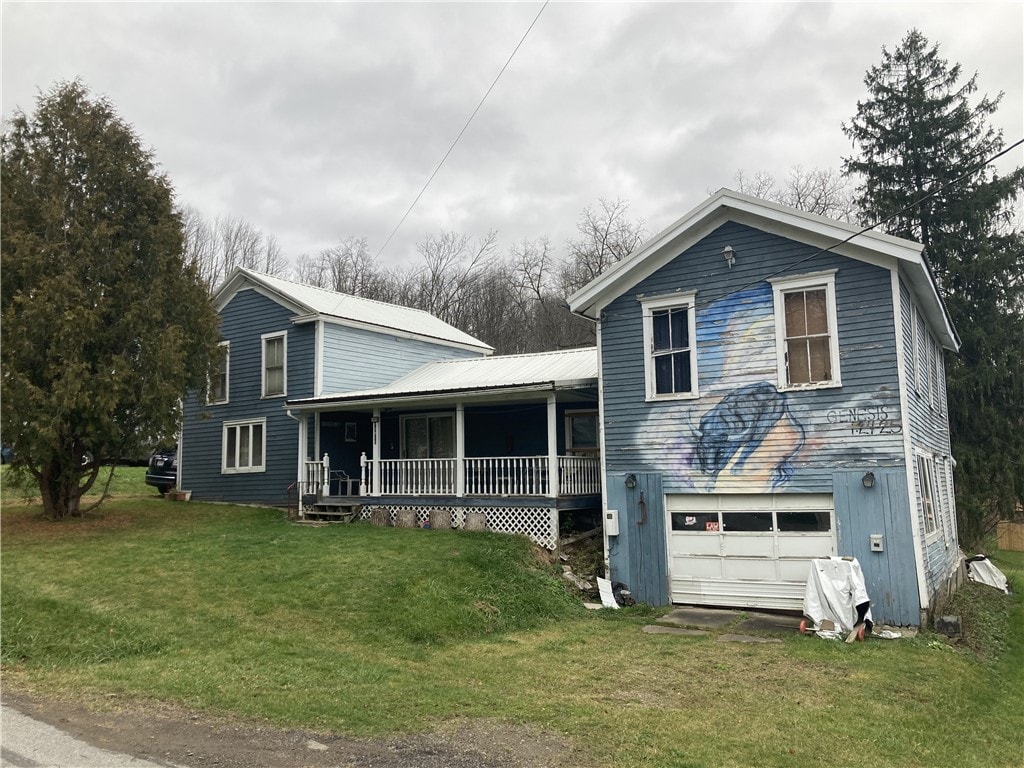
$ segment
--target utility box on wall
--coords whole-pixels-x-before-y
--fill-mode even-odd
[[[604,523],[604,531],[607,536],[619,536],[619,519],[618,510],[614,509],[608,509],[605,514]]]

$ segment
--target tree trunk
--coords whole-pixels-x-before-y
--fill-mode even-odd
[[[59,519],[80,515],[80,506],[81,492],[77,478],[70,476],[59,467],[56,462],[51,461],[44,468],[39,478],[40,494],[45,514],[52,519]]]
[[[72,467],[64,465],[57,459],[53,459],[44,466],[41,472],[35,473],[39,481],[40,495],[45,514],[52,519],[81,516],[95,505],[83,510],[81,506],[81,499],[84,493],[92,487],[99,472],[99,463],[94,461],[90,467],[83,472],[83,466]]]

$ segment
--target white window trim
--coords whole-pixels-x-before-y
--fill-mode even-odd
[[[449,417],[451,420],[452,430],[451,435],[453,449],[457,444],[457,415],[455,411],[438,411],[434,412],[400,414],[399,419],[399,455],[404,459],[406,456],[406,432],[405,425],[408,420],[417,419],[427,419],[439,417]],[[436,458],[456,458],[454,457],[430,457],[431,459]]]
[[[641,299],[643,327],[644,363],[646,394],[646,401],[687,400],[699,398],[699,390],[697,356],[696,315],[696,292],[683,292],[666,296]],[[656,394],[655,374],[653,362],[653,313],[658,310],[686,308],[688,312],[688,329],[690,344],[690,373],[692,388],[691,392]]]
[[[265,472],[267,462],[266,447],[267,437],[266,418],[229,421],[224,422],[222,426],[222,457],[221,474],[238,474],[261,473]],[[262,443],[261,452],[262,464],[254,466],[238,467],[236,457],[236,466],[231,468],[227,467],[227,448],[228,444],[227,435],[229,429],[237,429],[241,427],[250,427],[255,425],[261,425]],[[237,452],[240,441],[236,438],[235,444]]]
[[[212,394],[212,388],[209,383],[207,388],[208,392],[208,405],[223,405],[229,403],[230,383],[230,341],[221,341],[218,346],[225,348],[224,359],[224,380],[225,382],[223,399],[217,400],[209,399]]]
[[[778,391],[793,391],[838,388],[842,386],[840,365],[835,283],[836,268],[813,273],[777,278],[771,278],[767,281],[772,285],[775,325],[778,385]],[[829,381],[805,384],[789,384],[786,357],[786,345],[784,293],[822,288],[826,290],[826,305],[829,327],[829,344],[833,378]]]
[[[575,409],[564,411],[564,420],[565,447],[567,453],[574,451],[590,455],[597,456],[600,449],[601,440],[599,415],[597,409]],[[572,436],[572,421],[573,417],[582,417],[585,416],[594,416],[597,428],[596,440],[595,447],[588,446],[578,447],[573,445]]]
[[[287,386],[288,336],[287,331],[270,333],[261,335],[261,399],[271,399],[287,397]],[[282,392],[277,394],[269,395],[266,392],[267,385],[266,376],[267,369],[266,358],[266,351],[267,341],[278,338],[283,338],[283,347],[282,351],[283,359],[283,370],[282,374],[283,382]]]
[[[937,487],[935,478],[937,461],[933,454],[923,451],[915,451],[915,467],[918,478],[918,512],[921,516],[926,545],[938,540],[943,534],[943,528],[941,520],[942,511],[937,496]],[[932,530],[929,530],[927,516],[924,506],[924,494],[926,480],[929,484],[928,489],[932,506],[933,524]],[[922,471],[922,459],[927,473],[927,479]]]
[[[914,365],[913,386],[915,393],[920,395],[921,391],[921,376],[920,347],[921,343],[920,336],[920,329],[918,321],[920,316],[919,310],[917,309],[916,304],[912,303],[910,308],[911,314],[912,348],[911,352]]]

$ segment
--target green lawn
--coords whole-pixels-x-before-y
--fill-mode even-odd
[[[308,528],[287,523],[279,511],[216,505],[171,503],[156,499],[113,501],[94,519],[47,523],[32,506],[5,507],[2,522],[2,623],[5,684],[101,700],[106,693],[170,700],[198,709],[257,717],[278,724],[367,736],[432,729],[453,718],[477,718],[539,726],[573,742],[583,766],[792,766],[823,763],[847,766],[1020,765],[1024,747],[1024,607],[1019,599],[971,591],[963,599],[977,613],[964,618],[980,628],[973,646],[952,647],[936,636],[848,645],[796,634],[775,645],[745,645],[639,632],[651,610],[588,613],[571,597],[523,539],[491,534],[374,528],[364,524]],[[997,562],[1020,586],[1024,560],[1018,553]]]
[[[140,496],[155,496],[157,492],[153,487],[147,486],[144,482],[146,467],[116,466],[107,494],[113,497]],[[0,503],[5,505],[38,502],[38,486],[30,485],[26,488],[19,486],[14,480],[11,468],[4,464],[0,469]],[[103,467],[94,485],[86,495],[86,499],[100,495],[107,482],[110,467]]]

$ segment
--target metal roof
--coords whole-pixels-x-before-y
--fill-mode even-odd
[[[598,376],[598,360],[596,347],[540,353],[435,361],[426,364],[384,387],[293,401],[288,405],[312,405],[330,402],[380,400],[411,395],[423,395],[487,390],[518,389],[544,385],[557,387],[587,384],[596,384]]]
[[[250,284],[268,291],[284,301],[298,314],[306,313],[399,332],[414,336],[474,348],[485,352],[494,351],[492,347],[425,311],[350,295],[306,285],[242,268],[236,268],[229,277],[214,294],[214,303],[219,311],[240,290]]]

